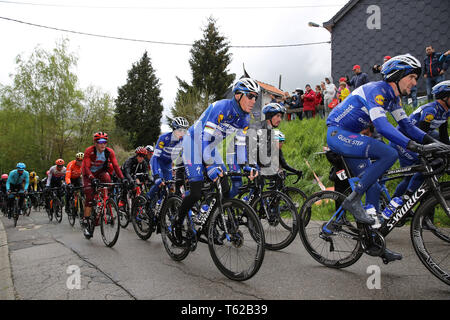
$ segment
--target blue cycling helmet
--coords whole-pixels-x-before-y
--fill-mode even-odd
[[[171,125],[173,130],[182,129],[187,129],[189,128],[189,124],[187,120],[185,118],[181,117],[177,117],[175,118],[174,118]]]
[[[232,92],[236,94],[237,93],[247,93],[254,92],[258,94],[260,93],[260,87],[258,83],[254,80],[250,78],[242,78],[235,82],[233,86]]]
[[[421,64],[418,59],[409,54],[402,55],[396,56],[385,62],[382,66],[381,73],[385,82],[394,82],[398,83],[402,78],[410,74],[415,73],[419,78],[422,72]]]
[[[433,87],[431,93],[434,94],[436,99],[444,99],[450,96],[450,80],[446,80],[439,83]]]
[[[285,135],[279,130],[274,130],[274,136],[275,140],[279,141],[280,142],[284,142],[285,140]]]
[[[281,113],[283,116],[286,112],[286,111],[285,107],[277,103],[270,103],[263,107],[262,111],[265,116],[265,120],[269,120],[274,116],[279,113]]]
[[[20,162],[21,163],[17,163],[16,168],[20,170],[24,170],[26,167],[26,165],[24,163]]]

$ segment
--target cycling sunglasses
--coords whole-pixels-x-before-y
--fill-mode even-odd
[[[251,93],[247,93],[245,94],[248,99],[250,100],[255,99],[255,101],[257,100],[258,96],[258,94]]]

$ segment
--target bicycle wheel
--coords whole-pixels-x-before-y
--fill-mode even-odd
[[[285,194],[290,198],[296,209],[297,213],[299,212],[303,204],[307,198],[307,196],[301,189],[293,187],[286,187],[281,191]]]
[[[297,218],[298,220],[298,215],[294,205],[287,195],[278,191],[273,190],[263,192],[261,201],[261,197],[256,197],[252,203],[252,207],[258,215],[261,221],[263,227],[265,238],[265,248],[269,250],[280,250],[287,247],[294,240],[297,235],[298,227]]]
[[[128,202],[128,199],[125,200],[127,201],[123,201],[123,206],[119,207],[120,226],[125,229],[128,225],[130,221],[130,211],[131,209]]]
[[[52,222],[53,218],[53,206],[52,208],[53,202],[51,201],[50,200],[48,206],[46,209],[49,220],[49,222]]]
[[[174,244],[176,243],[173,225],[182,201],[181,197],[173,195],[166,199],[165,203],[161,211],[160,219],[161,227],[161,235],[164,246],[169,256],[175,261],[181,261],[185,259],[188,255],[190,251],[189,246],[178,246]],[[185,219],[184,229],[182,233],[185,234],[187,229],[187,219]]]
[[[18,205],[16,204],[14,208],[13,216],[13,220],[14,226],[15,227],[17,226],[17,222],[19,217],[19,210],[20,210]]]
[[[264,257],[265,250],[264,241],[265,237],[261,222],[252,208],[244,202],[238,199],[227,199],[223,204],[223,216],[219,209],[214,210],[208,224],[208,240],[209,250],[213,261],[221,273],[231,280],[240,281],[244,281],[249,279],[255,275],[261,267]]]
[[[28,195],[25,199],[25,208],[24,215],[26,216],[30,216],[32,206],[30,197]]]
[[[54,198],[53,201],[53,210],[55,217],[56,221],[59,223],[61,223],[63,215],[63,208],[62,204],[58,198]]]
[[[70,199],[69,207],[68,218],[69,224],[73,227],[75,223],[75,217],[76,217],[78,213],[77,211],[77,207],[75,202],[78,201],[74,198],[76,197],[72,197],[71,201]]]
[[[322,191],[314,194],[307,198],[300,212],[299,231],[300,237],[305,248],[312,257],[320,263],[328,267],[337,268],[345,268],[355,263],[361,256],[363,252],[359,236],[360,226],[354,222],[353,216],[348,212],[344,210],[341,215],[335,215],[336,211],[336,203],[342,203],[346,197],[343,194],[332,191]]]
[[[106,207],[101,214],[100,218],[101,220],[101,232],[103,241],[106,246],[110,247],[114,246],[118,238],[120,230],[120,224],[119,211],[116,203],[111,199],[107,199],[106,203]]]
[[[427,199],[420,205],[415,214],[411,226],[411,237],[414,248],[420,260],[431,273],[446,284],[450,286],[450,217],[448,217],[438,200],[434,196]],[[446,189],[442,193],[448,205],[450,205],[450,190]]]
[[[142,196],[139,196],[134,199],[131,212],[131,221],[134,229],[136,233],[141,239],[146,240],[150,238],[154,229],[154,224],[152,220],[148,215],[147,211],[152,209],[148,206],[148,202],[146,198]]]

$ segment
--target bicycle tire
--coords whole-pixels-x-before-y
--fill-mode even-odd
[[[20,210],[17,205],[16,205],[14,209],[13,220],[14,227],[18,226],[17,225],[18,220],[19,216],[19,210]]]
[[[173,225],[175,219],[182,201],[181,197],[174,195],[170,195],[166,200],[160,214],[161,234],[162,240],[166,251],[172,260],[177,261],[182,261],[188,256],[190,251],[189,246],[179,246],[175,245]],[[185,218],[185,228],[184,233],[187,229],[187,223]]]
[[[118,239],[120,231],[120,223],[119,210],[115,201],[111,199],[106,199],[106,208],[102,212],[100,217],[101,221],[100,224],[102,237],[103,241],[107,247],[113,247],[116,243]]]
[[[68,217],[69,224],[73,227],[75,223],[75,217],[77,216],[78,212],[77,213],[77,208],[75,205],[75,200],[73,196],[72,199],[70,201],[69,207],[69,211],[67,215]]]
[[[61,223],[63,216],[63,211],[62,213],[63,208],[62,204],[58,198],[54,198],[56,199],[53,199],[53,211],[55,215],[55,218],[58,223]]]
[[[259,270],[264,260],[265,248],[265,236],[261,222],[254,209],[243,201],[238,199],[228,199],[223,202],[222,206],[228,233],[225,233],[224,223],[221,212],[218,208],[215,209],[208,223],[208,243],[210,254],[214,263],[221,273],[231,280],[240,281],[245,281],[253,277]],[[238,270],[239,265],[243,265],[244,257],[237,257],[240,253],[244,253],[246,257],[249,257],[248,261],[242,270]]]
[[[256,195],[251,204],[252,207],[261,221],[263,227],[265,238],[265,248],[269,250],[280,250],[285,248],[291,244],[297,235],[298,229],[298,214],[293,203],[287,195],[279,191],[273,190],[262,192],[263,203],[271,205],[267,209],[269,216],[266,216],[266,213],[261,205],[261,197]],[[280,213],[280,208],[284,210]],[[279,202],[283,202],[281,206]]]
[[[318,262],[328,267],[335,268],[345,268],[355,263],[362,256],[363,252],[359,233],[362,227],[359,223],[352,222],[353,218],[351,214],[345,211],[342,215],[342,219],[339,223],[331,224],[335,230],[330,234],[325,233],[323,229],[325,225],[334,215],[336,211],[335,207],[337,202],[342,203],[346,196],[338,192],[332,191],[322,191],[313,194],[307,198],[300,212],[299,233],[302,243],[309,254]]]
[[[130,212],[131,208],[129,208],[128,199],[126,199],[123,206],[119,208],[120,226],[123,228],[127,228],[128,225],[130,221]]]
[[[294,187],[286,187],[281,190],[281,191],[289,197],[294,205],[298,213],[303,205],[303,204],[307,198],[307,196],[301,189]]]
[[[434,196],[425,199],[416,211],[411,224],[411,239],[416,253],[420,260],[429,271],[440,280],[450,286],[450,259],[448,255],[449,250],[450,228],[450,219],[445,213],[438,200]],[[450,202],[450,190],[447,189],[442,192],[442,193],[448,205]],[[431,213],[434,215],[433,220],[429,219]]]
[[[134,229],[139,238],[143,240],[148,240],[151,236],[154,229],[153,222],[150,218],[147,212],[147,199],[140,195],[134,199],[131,211],[131,221]]]
[[[29,196],[28,195],[25,199],[25,208],[24,215],[26,216],[30,216],[31,212],[32,204],[31,205],[31,200]]]

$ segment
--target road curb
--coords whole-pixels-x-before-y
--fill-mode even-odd
[[[11,268],[10,264],[9,251],[7,239],[7,235],[2,222],[0,218],[0,300],[15,300],[14,287],[12,279]]]

